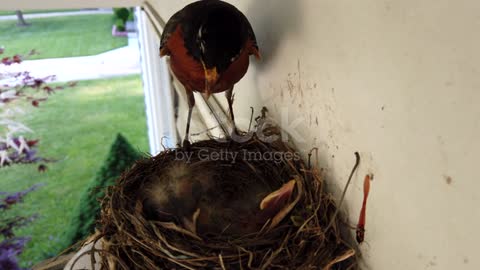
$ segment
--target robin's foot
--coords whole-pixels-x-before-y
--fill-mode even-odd
[[[230,134],[230,136],[228,138],[228,149],[229,147],[230,149],[235,142],[240,142],[242,141],[242,137],[238,131],[236,127],[235,127]]]
[[[234,126],[230,134],[230,139],[238,141],[238,138],[241,138],[242,136],[240,132],[239,131],[236,126]]]
[[[184,150],[188,150],[186,151],[190,150],[191,144],[188,139],[184,139],[186,140],[183,140],[182,146]]]

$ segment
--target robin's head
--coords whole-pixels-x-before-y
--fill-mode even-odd
[[[258,55],[258,49],[252,28],[246,17],[236,8],[232,5],[221,1],[202,1],[206,4],[199,6],[197,13],[196,11],[190,25],[182,25],[184,33],[185,45],[194,58],[201,62],[205,72],[206,84],[211,86],[215,84],[223,72],[239,57],[243,50],[248,50],[249,54],[253,54]]]
[[[170,55],[178,73],[182,73],[180,77],[190,77],[198,78],[203,75],[205,85],[199,85],[197,80],[194,85],[189,87],[202,92],[221,91],[227,90],[218,88],[221,81],[229,87],[238,81],[245,73],[248,66],[248,55],[254,55],[260,59],[258,47],[252,27],[244,14],[231,4],[217,0],[202,0],[191,3],[173,15],[165,25],[160,44],[160,56]],[[189,80],[185,78],[184,83]]]
[[[220,72],[224,71],[235,59],[245,47],[248,35],[247,26],[243,23],[242,16],[233,10],[227,9],[230,12],[225,12],[225,8],[217,8],[210,11],[199,25],[195,41],[196,48],[198,49],[200,58],[204,63],[207,69],[215,68]]]

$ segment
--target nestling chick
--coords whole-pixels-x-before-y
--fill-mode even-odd
[[[288,203],[295,187],[295,181],[292,180],[273,192],[268,193],[269,189],[263,185],[251,185],[251,189],[233,194],[228,192],[219,194],[215,197],[202,198],[200,201],[200,211],[197,224],[198,231],[202,233],[208,233],[217,234],[222,233],[232,235],[244,235],[254,233],[260,231],[268,221],[274,218]]]
[[[177,220],[188,229],[195,232],[195,214],[197,211],[200,200],[211,187],[213,182],[208,173],[195,174],[195,166],[186,164],[181,161],[172,163],[161,176],[153,176],[146,188],[144,205],[147,210],[147,214],[157,217],[158,219],[167,221],[172,220]]]
[[[256,178],[248,178],[241,182],[227,174],[223,174],[218,168],[199,162],[192,164],[187,164],[175,161],[162,176],[151,179],[147,187],[146,198],[144,205],[155,219],[175,221],[189,231],[203,235],[208,234],[216,234],[243,235],[259,231],[267,221],[276,216],[288,203],[295,187],[295,181],[293,180],[274,190],[265,183]]]

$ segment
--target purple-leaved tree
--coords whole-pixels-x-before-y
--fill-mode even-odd
[[[25,246],[29,239],[28,237],[17,237],[14,233],[14,229],[25,226],[35,219],[36,216],[23,217],[19,216],[8,217],[6,211],[10,209],[15,205],[22,202],[24,197],[30,192],[37,188],[40,185],[36,185],[24,191],[14,193],[0,192],[0,265],[0,269],[7,269],[18,270],[22,269],[19,265],[17,256],[21,254]]]
[[[18,120],[18,116],[24,113],[20,106],[26,102],[35,107],[39,106],[48,99],[48,96],[55,92],[75,85],[75,83],[69,83],[62,85],[53,86],[48,83],[55,79],[54,75],[41,78],[32,77],[29,71],[11,73],[6,71],[2,67],[21,63],[26,58],[37,53],[33,50],[25,56],[19,55],[7,56],[3,56],[4,49],[0,47],[0,153],[0,168],[9,165],[21,163],[37,163],[48,162],[49,160],[38,156],[36,148],[39,139],[29,139],[25,137],[25,133],[32,133],[32,130]],[[38,168],[41,172],[46,169],[45,164],[40,164]]]
[[[25,112],[20,108],[26,103],[36,107],[44,103],[52,93],[76,85],[72,83],[53,86],[49,83],[54,80],[56,76],[49,76],[42,78],[33,77],[28,71],[20,72],[9,72],[4,67],[21,63],[30,56],[37,53],[33,50],[26,55],[4,56],[4,49],[0,47],[0,171],[3,167],[18,164],[28,164],[37,163],[39,172],[46,171],[45,163],[52,160],[40,157],[37,153],[38,139],[27,138],[25,133],[34,133],[17,118]],[[40,185],[36,185],[26,190],[14,193],[0,192],[0,269],[7,269],[18,270],[22,269],[18,262],[18,257],[24,249],[30,237],[19,237],[15,235],[14,229],[27,225],[35,219],[35,215],[26,217],[20,216],[9,216],[4,213],[14,205],[23,201],[23,197]]]

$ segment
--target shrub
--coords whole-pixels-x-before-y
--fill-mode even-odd
[[[123,22],[124,23],[127,21],[129,16],[130,16],[130,12],[129,9],[125,8],[114,8],[114,13],[116,18],[121,19]]]
[[[123,20],[119,19],[117,19],[115,23],[117,31],[122,32],[126,30],[125,26],[125,22]]]
[[[127,21],[134,21],[134,10],[135,9],[131,8],[129,10],[129,15],[127,19]]]
[[[60,250],[63,250],[83,239],[94,232],[96,223],[100,213],[100,205],[99,201],[104,197],[106,187],[114,184],[116,179],[138,159],[141,157],[141,154],[135,150],[121,134],[118,134],[112,146],[105,162],[95,177],[82,195],[77,208],[73,215],[70,225],[65,232],[61,241],[62,245]]]

